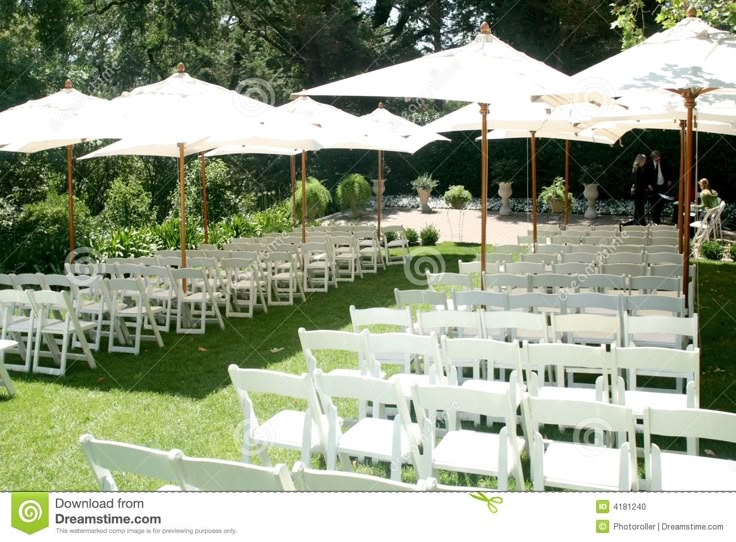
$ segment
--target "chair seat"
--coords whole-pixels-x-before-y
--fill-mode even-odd
[[[65,330],[65,322],[62,320],[48,320],[42,329],[42,333],[63,333]],[[97,324],[91,321],[79,321],[80,329],[84,331],[90,330],[95,328]]]
[[[253,440],[266,443],[276,443],[284,447],[300,450],[302,447],[303,430],[305,421],[305,412],[289,410],[285,410],[278,413],[267,421],[256,428],[252,433]],[[312,421],[311,439],[310,444],[313,450],[320,447],[320,436],[318,426]]]
[[[339,453],[360,456],[366,455],[374,458],[391,461],[393,457],[392,442],[393,442],[394,422],[390,420],[371,418],[363,418],[339,437],[337,448]],[[411,424],[411,435],[402,434],[401,442],[400,459],[408,462],[411,458],[410,453],[409,438],[413,439],[415,446],[420,444],[420,431],[417,424]]]
[[[672,453],[661,453],[662,491],[732,491],[736,486],[736,461],[715,458]]]
[[[551,442],[544,453],[544,471],[545,485],[570,489],[588,488],[612,491],[619,491],[619,481],[620,453],[619,449],[564,442]]]
[[[116,314],[119,316],[137,316],[139,308],[133,305],[132,307],[127,307],[117,311]],[[155,314],[160,312],[164,310],[164,308],[160,306],[151,306],[151,312]]]
[[[460,430],[448,432],[436,446],[432,455],[432,468],[468,473],[497,475],[499,467],[500,443],[500,435],[493,433],[484,433],[473,431]],[[515,457],[511,444],[507,443],[507,457],[511,459]],[[511,474],[514,468],[514,461],[510,460],[507,465],[507,474]],[[519,450],[525,445],[523,439],[519,439]]]
[[[496,393],[506,393],[511,385],[510,382],[469,379],[464,381],[461,387]]]
[[[632,336],[631,339],[635,346],[655,346],[667,348],[680,348],[680,340],[677,335],[662,333],[640,333]]]

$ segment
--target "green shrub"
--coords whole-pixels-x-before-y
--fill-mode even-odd
[[[703,257],[710,260],[714,260],[719,261],[722,259],[724,251],[724,246],[720,242],[716,241],[705,241],[700,246],[700,251]]]
[[[215,223],[235,214],[245,214],[254,210],[256,203],[256,196],[250,191],[245,190],[241,183],[237,183],[237,177],[231,174],[227,165],[223,160],[207,158],[206,163],[206,176],[208,219],[209,223]],[[188,161],[186,172],[186,184],[187,210],[197,207],[197,216],[202,215],[201,168],[201,162],[197,159]],[[175,210],[179,208],[178,199],[173,202]],[[178,190],[175,190],[175,197],[178,198]]]
[[[736,244],[732,244],[729,248],[729,252],[730,256],[733,261],[736,261]]]
[[[180,222],[178,218],[172,217],[166,219],[159,225],[153,228],[153,233],[159,248],[171,250],[175,250],[180,248]],[[202,243],[203,237],[199,222],[193,219],[187,219],[186,224],[186,244],[188,249],[194,249],[198,245]]]
[[[386,242],[389,243],[394,241],[397,240],[397,233],[394,231],[389,231],[384,233],[386,240]]]
[[[291,204],[290,200],[283,200],[262,211],[253,213],[251,220],[259,234],[285,232],[291,230]],[[309,187],[306,194],[309,196]]]
[[[157,237],[150,228],[119,228],[105,231],[93,236],[92,245],[98,256],[102,259],[106,259],[114,257],[132,257],[149,256],[153,254],[157,247]]]
[[[454,208],[463,208],[472,200],[472,194],[461,185],[451,185],[444,195],[444,201]]]
[[[430,224],[425,226],[420,232],[421,242],[422,246],[435,246],[440,236],[439,230],[435,226]]]
[[[313,177],[308,177],[306,185],[307,214],[307,219],[311,220],[315,220],[324,216],[328,206],[332,200],[329,190],[324,186],[322,182]],[[298,212],[301,213],[301,182],[298,182],[296,191],[297,207]]]
[[[104,218],[117,228],[138,228],[151,224],[155,214],[151,208],[151,194],[146,191],[140,181],[134,177],[121,177],[115,179],[107,193],[105,207],[102,214]]]
[[[7,272],[31,272],[56,273],[63,272],[63,266],[69,252],[68,201],[66,194],[57,194],[51,190],[44,201],[24,205],[7,235],[3,235],[3,244],[6,248],[2,261],[2,269]],[[89,247],[93,222],[85,204],[75,198],[75,234],[76,248]]]
[[[343,210],[350,209],[353,218],[358,218],[372,196],[372,189],[370,185],[363,175],[355,173],[346,176],[340,181],[336,189],[336,197]]]
[[[419,235],[415,229],[411,228],[406,228],[405,233],[407,240],[410,246],[415,246],[419,244]]]

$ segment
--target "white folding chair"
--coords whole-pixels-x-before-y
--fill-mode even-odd
[[[404,290],[394,289],[394,293],[397,306],[402,309],[408,306],[419,308],[426,307],[431,310],[445,310],[448,308],[447,297],[444,292],[438,292],[430,290]]]
[[[356,491],[365,492],[378,491],[382,492],[389,491],[402,491],[407,492],[432,490],[436,488],[436,479],[421,480],[416,484],[405,483],[369,475],[350,472],[330,471],[317,470],[306,467],[303,462],[296,462],[293,467],[291,475],[297,491],[342,492]]]
[[[260,260],[256,257],[246,257],[244,258],[228,258],[221,260],[220,264],[225,274],[225,304],[227,317],[252,317],[257,306],[267,312],[267,305],[265,299],[264,292],[267,288],[267,282],[261,276]]]
[[[436,477],[437,471],[442,470],[482,475],[496,476],[498,489],[505,492],[508,488],[508,476],[513,476],[516,482],[516,489],[523,489],[524,485],[520,454],[525,440],[517,436],[516,411],[518,404],[513,405],[510,390],[502,391],[476,390],[464,387],[435,385],[431,386],[415,385],[411,391],[421,429],[423,446],[424,472]],[[464,429],[456,422],[460,413],[486,416],[503,420],[504,425],[498,434]],[[438,411],[444,411],[448,421],[447,431],[437,443],[436,420]]]
[[[419,474],[418,478],[426,478],[419,452],[419,445],[421,441],[419,426],[411,421],[406,402],[409,398],[403,395],[400,382],[388,381],[369,376],[329,375],[316,370],[313,377],[328,419],[327,456],[327,470],[335,470],[338,456],[343,470],[352,471],[350,456],[362,457],[366,456],[377,460],[389,462],[391,467],[391,480],[401,480],[401,464],[411,463]],[[339,421],[338,411],[333,398],[355,399],[359,403],[372,402],[375,406],[396,405],[399,413],[392,421],[381,417],[370,417],[360,416],[357,422],[346,431],[342,432]]]
[[[508,294],[514,291],[531,292],[531,274],[521,274],[501,273],[491,274],[485,273],[483,276],[483,285],[485,290],[503,292]]]
[[[250,464],[254,449],[263,465],[270,465],[269,448],[277,447],[301,451],[301,461],[309,462],[313,452],[322,453],[326,435],[326,424],[312,380],[308,374],[296,375],[267,370],[253,369],[242,369],[233,363],[227,368],[230,378],[238,396],[244,419],[243,426],[242,461]],[[284,409],[264,421],[259,421],[251,395],[252,393],[275,395],[305,402],[306,410]]]
[[[645,470],[649,490],[658,491],[732,491],[736,484],[736,460],[698,455],[696,445],[697,439],[702,438],[731,443],[736,443],[736,414],[711,410],[691,409],[663,409],[647,408],[644,412],[644,448]],[[688,445],[687,454],[678,453],[667,449],[663,450],[651,441],[653,435],[687,438]]]
[[[298,333],[308,372],[312,374],[318,367],[326,372],[341,374],[361,374],[372,373],[376,372],[376,367],[372,366],[368,354],[368,338],[369,332],[365,329],[359,333],[331,330],[316,330],[308,331],[304,328],[299,328]],[[354,354],[357,359],[354,363],[352,360],[346,363],[345,354]],[[349,363],[353,367],[346,367]]]
[[[163,311],[163,307],[159,306],[151,307],[143,281],[140,277],[135,279],[104,279],[102,288],[106,288],[111,307],[110,312],[111,324],[109,328],[108,343],[108,352],[118,352],[139,354],[142,339],[155,340],[159,347],[163,347],[163,342],[156,322],[155,315]],[[133,328],[133,345],[116,345],[115,340],[118,336],[115,329],[117,324],[125,331],[123,335],[125,342],[129,343],[128,329]],[[151,335],[144,335],[143,329],[149,327],[151,331]]]
[[[176,284],[176,297],[177,301],[176,320],[176,332],[188,334],[205,334],[207,320],[216,321],[222,330],[225,326],[218,305],[218,299],[207,277],[201,268],[184,268],[180,269],[171,269],[172,282]],[[199,322],[199,327],[186,327],[186,320],[198,318]],[[200,291],[193,290],[195,285],[201,287]],[[186,289],[184,289],[184,283],[188,284]]]
[[[628,376],[626,385],[622,377],[618,377],[613,396],[616,402],[631,408],[635,416],[642,417],[645,407],[674,409],[699,408],[700,384],[700,349],[690,351],[667,349],[652,347],[623,347],[614,349],[614,374],[625,370]],[[676,379],[676,386],[668,388],[662,386],[664,379]],[[684,378],[687,382],[684,394],[679,378]],[[654,381],[659,387],[646,386]],[[637,378],[644,375],[648,378]]]
[[[7,371],[2,357],[0,357],[0,386],[5,387],[10,397],[14,396],[16,392],[14,384]],[[5,340],[0,340],[0,353],[10,348],[17,347],[17,343],[15,341]]]
[[[380,307],[361,309],[356,309],[354,305],[350,305],[350,313],[352,326],[355,333],[360,333],[363,329],[368,329],[374,332],[388,332],[386,331],[413,333],[414,329],[410,308],[399,309]],[[403,365],[403,372],[411,372],[411,357],[401,352],[387,353],[375,358],[379,364],[385,363]]]
[[[695,314],[691,317],[683,317],[659,315],[631,316],[625,312],[623,321],[624,325],[624,346],[651,346],[664,348],[685,349],[699,348],[698,314]]]
[[[332,259],[331,247],[324,241],[318,242],[317,241],[304,243],[301,247],[303,266],[303,292],[327,292],[331,283],[337,286]]]
[[[384,258],[387,265],[405,264],[406,259],[410,257],[409,245],[404,226],[400,225],[394,226],[382,226],[382,232],[384,239]],[[389,241],[389,235],[394,238]]]
[[[355,241],[354,237],[347,235],[336,235],[331,238],[333,256],[335,264],[335,273],[336,281],[353,282],[356,275],[363,277],[360,254]]]
[[[305,301],[305,295],[303,290],[302,273],[298,268],[295,254],[282,250],[264,253],[263,260],[267,270],[268,292],[268,305],[293,305],[295,295],[301,296],[302,301]]]
[[[91,369],[96,368],[96,364],[86,339],[85,332],[95,328],[94,322],[79,321],[74,305],[68,292],[56,292],[48,290],[38,291],[27,291],[35,316],[35,340],[33,360],[33,372],[54,375],[65,375],[68,359],[84,359]],[[51,355],[57,367],[48,367],[40,365],[40,357],[42,353]],[[82,350],[81,354],[69,353],[74,337],[78,341]],[[56,335],[61,337],[61,352],[56,341]],[[47,346],[48,350],[42,352],[41,347],[42,340]],[[59,313],[60,318],[55,317],[54,312]]]
[[[171,459],[181,491],[295,491],[288,469],[285,464],[279,464],[273,467],[268,467],[210,458],[194,458],[186,456],[178,450]]]
[[[179,490],[178,486],[174,485],[178,479],[172,460],[177,450],[164,451],[126,443],[95,439],[91,434],[83,434],[80,439],[80,444],[88,461],[100,491],[119,491],[118,486],[113,476],[113,472],[133,473],[169,483],[157,489],[161,490]]]
[[[12,339],[16,344],[15,351],[20,355],[22,363],[9,363],[5,361],[6,349],[0,350],[0,361],[4,362],[6,369],[26,372],[30,372],[32,366],[34,333],[36,328],[35,319],[35,313],[32,309],[31,302],[27,292],[13,289],[0,290],[0,310],[2,314],[0,322],[2,326],[0,340]]]
[[[580,401],[526,397],[522,402],[522,410],[529,426],[531,473],[534,491],[543,491],[547,486],[566,489],[596,491],[634,491],[638,489],[638,479],[636,461],[636,443],[633,417],[631,409],[618,405]],[[539,425],[552,425],[574,427],[572,442],[543,438]],[[616,447],[614,443],[616,433],[625,433],[627,438]]]
[[[432,273],[427,270],[426,275],[428,289],[440,292],[447,294],[456,291],[469,290],[473,289],[473,281],[471,275],[460,273]],[[447,306],[451,309],[451,299]]]

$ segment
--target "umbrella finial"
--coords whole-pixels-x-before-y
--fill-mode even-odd
[[[186,69],[185,64],[181,62],[177,64],[176,68],[178,73],[185,73]]]
[[[64,88],[67,89],[71,89],[73,88],[73,84],[71,80],[70,79],[66,79],[64,83]]]
[[[384,106],[383,102],[379,102],[378,107],[379,109],[383,109],[384,107]]]
[[[686,13],[688,18],[693,18],[697,17],[697,10],[694,5],[690,5],[688,8]]]
[[[490,26],[488,22],[485,21],[481,23],[480,29],[480,33],[485,34],[490,34],[491,30]]]

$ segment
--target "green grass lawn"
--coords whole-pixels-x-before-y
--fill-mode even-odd
[[[416,288],[401,266],[392,266],[387,271],[350,283],[344,283],[327,293],[310,294],[306,302],[290,307],[274,307],[252,319],[228,319],[224,332],[212,325],[205,336],[164,334],[165,347],[160,349],[146,342],[141,355],[97,353],[98,368],[94,371],[77,361],[62,378],[12,373],[19,393],[12,400],[0,394],[0,490],[93,490],[97,489],[78,443],[79,436],[87,431],[99,438],[124,441],[162,449],[179,448],[189,455],[239,460],[242,425],[241,411],[227,373],[228,364],[298,373],[307,370],[297,334],[297,329],[350,329],[349,307],[391,306],[394,302],[393,289]],[[699,309],[702,331],[702,407],[736,412],[736,369],[732,358],[736,348],[736,295],[731,291],[736,265],[702,263],[699,268]],[[436,247],[447,271],[457,271],[457,259],[473,260],[478,246],[444,243]],[[256,408],[262,413],[275,412],[285,407],[287,402],[259,396]],[[335,355],[323,360],[322,369],[357,365],[357,360]],[[493,483],[489,480],[447,475],[441,481],[461,485]],[[154,487],[152,482],[123,477],[121,487],[130,490]],[[272,457],[275,462],[296,460],[298,454],[274,449]],[[385,474],[388,468],[382,465],[360,466],[359,471]],[[714,447],[717,456],[736,457],[736,448]],[[403,478],[413,482],[413,471],[405,469]]]

